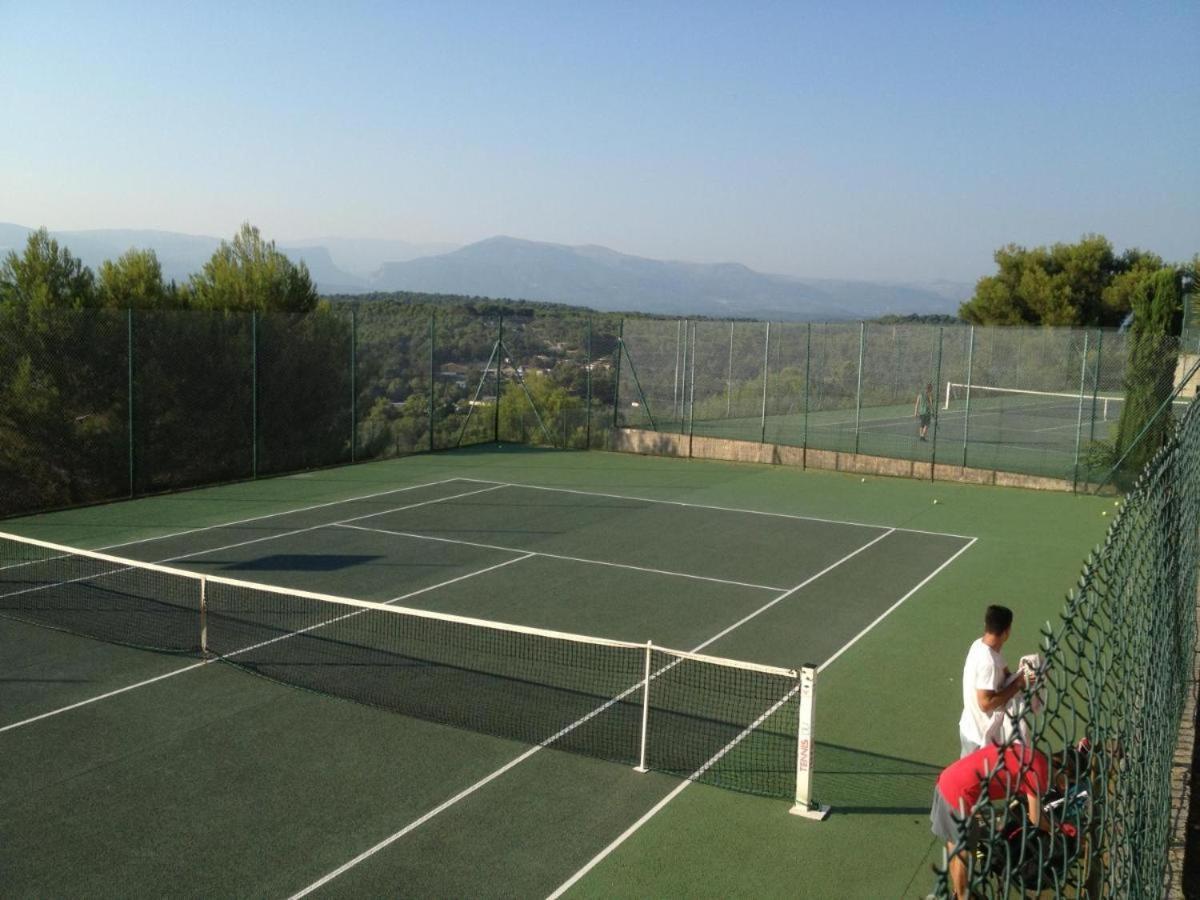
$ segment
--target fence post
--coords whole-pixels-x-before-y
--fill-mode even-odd
[[[1077,490],[1083,418],[1084,401],[1086,386],[1088,345],[1088,333],[1085,329],[1082,356],[1080,370],[1080,381],[1078,403],[1077,424],[1074,457],[1072,485],[1073,492]]]
[[[734,345],[734,322],[730,321],[730,332],[729,355],[727,373],[727,409],[726,416],[728,419],[731,415],[731,395],[732,373],[732,365]]]
[[[591,446],[592,393],[592,320],[589,316],[587,322],[586,345],[586,408],[585,449],[590,450]]]
[[[677,319],[677,336],[675,352],[675,365],[673,399],[671,418],[674,419],[678,416],[681,408],[679,379],[680,375],[680,354],[681,344],[680,339],[683,322]],[[686,355],[683,361],[686,362]]]
[[[683,324],[683,335],[681,376],[678,414],[680,422],[680,433],[684,432],[684,425],[687,419],[688,357],[689,341],[694,341],[694,335],[690,334],[691,324],[690,319],[684,319]]]
[[[963,429],[962,464],[965,468],[967,462],[969,432],[971,391],[973,372],[973,354],[975,343],[975,328],[973,324],[970,328],[968,354],[966,392]]]
[[[257,342],[258,338],[257,323],[257,310],[252,310],[251,316],[252,346],[252,396],[251,400],[252,414],[252,476],[255,480],[258,475],[258,412],[257,407],[258,353]]]
[[[503,337],[503,313],[499,316],[496,361],[496,394],[494,414],[494,442],[499,442],[500,407],[502,382],[501,377],[502,367],[504,360]]]
[[[804,384],[803,419],[802,450],[802,468],[806,468],[807,462],[807,447],[810,389],[809,385],[811,369],[811,347],[812,325],[811,321],[807,323],[806,342],[806,353],[805,358],[806,362]]]
[[[621,362],[621,357],[624,351],[623,334],[624,318],[619,321],[618,338],[615,354],[614,391],[613,426],[614,433],[619,427],[619,393]]]
[[[350,368],[351,418],[351,462],[357,462],[357,384],[356,377],[357,361],[356,357],[357,349],[357,305],[352,305],[351,310],[351,339]]]
[[[436,312],[431,310],[429,323],[430,335],[430,350],[429,361],[431,382],[430,387],[428,410],[429,428],[429,449],[431,453],[435,450],[435,417],[436,399],[435,395],[437,382],[435,362],[436,342]]]
[[[858,365],[856,396],[856,407],[854,452],[857,456],[859,450],[861,415],[862,387],[865,346],[865,332],[866,324],[864,320],[860,325],[860,347]]]
[[[935,391],[932,399],[933,433],[931,451],[930,480],[935,481],[937,443],[940,405],[939,401],[941,380],[940,382],[945,326],[939,326],[938,342],[934,378]]]
[[[1098,328],[1097,333],[1096,358],[1093,381],[1093,389],[1089,440],[1095,442],[1095,426],[1098,397],[1099,380],[1101,368],[1103,341],[1103,330]]]
[[[135,457],[134,368],[134,313],[131,306],[127,311],[127,396],[128,412],[127,416],[129,497],[135,496]]]
[[[768,374],[771,324],[768,320],[766,325],[764,352],[763,387],[762,398],[760,443],[765,443],[766,412],[767,404],[768,382]],[[731,332],[731,351],[732,349],[732,330]]]
[[[695,323],[691,323],[692,332],[690,341],[691,347],[691,358],[688,408],[688,438],[688,457],[692,458],[692,447],[694,436],[694,401],[696,344]]]

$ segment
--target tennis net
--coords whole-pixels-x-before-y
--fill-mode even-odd
[[[117,643],[217,660],[283,683],[444,724],[542,746],[552,747],[756,794],[796,800],[795,812],[811,815],[812,729],[815,671],[810,667],[797,671],[642,644],[513,625],[236,580],[0,533],[0,616]]]
[[[946,382],[943,411],[961,410],[973,414],[995,413],[1057,419],[1072,424],[1082,417],[1082,422],[1119,420],[1125,404],[1125,397],[1111,394],[1085,394],[1045,391],[952,382]],[[1176,416],[1186,411],[1189,400],[1175,400],[1172,405]]]

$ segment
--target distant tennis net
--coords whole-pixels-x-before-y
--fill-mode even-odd
[[[673,774],[744,792],[796,800],[797,813],[810,810],[814,669],[795,671],[654,646],[523,627],[217,577],[0,533],[0,616],[121,644],[217,659],[283,683],[470,730]]]
[[[947,382],[945,387],[943,411],[961,410],[970,414],[998,413],[1060,420],[1069,425],[1080,421],[1087,423],[1094,421],[1118,421],[1126,402],[1125,396],[1045,391],[996,386]],[[1177,416],[1186,411],[1189,400],[1175,400],[1172,407]]]

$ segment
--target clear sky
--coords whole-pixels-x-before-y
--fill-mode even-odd
[[[993,270],[991,255],[998,245],[1072,241],[1089,231],[1181,261],[1200,249],[1200,3],[918,3],[541,2],[158,2],[145,4],[0,0],[0,221],[53,228],[156,228],[226,236],[247,219],[281,242],[330,235],[464,243],[499,234],[572,244],[594,243],[645,256],[702,261],[738,261],[762,270],[823,277],[972,280]]]

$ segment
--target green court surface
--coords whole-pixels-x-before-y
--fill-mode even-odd
[[[956,755],[961,659],[989,602],[1008,603],[1017,615],[1009,658],[1034,651],[1040,625],[1055,616],[1087,550],[1102,537],[1112,500],[1066,495],[732,464],[490,446],[219,487],[3,522],[0,530],[221,576],[523,625],[656,644],[788,668],[818,663],[814,795],[834,811],[823,823],[788,815],[789,804],[570,753],[443,725],[306,691],[192,657],[133,649],[0,617],[0,864],[5,896],[361,896],[925,896],[936,851],[926,816],[934,775]]]

